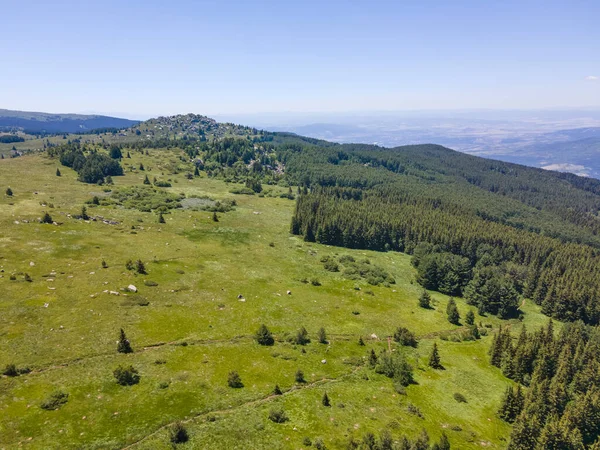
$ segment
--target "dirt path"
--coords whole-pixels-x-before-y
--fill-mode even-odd
[[[323,385],[341,381],[353,375],[360,367],[355,367],[352,371],[337,378],[324,378],[310,383],[306,383],[302,385],[297,385],[279,395],[270,394],[270,395],[234,406],[228,408],[201,413],[185,420],[179,421],[182,423],[189,423],[210,415],[224,415],[233,413],[238,410],[245,407],[251,407],[264,404],[279,397],[292,395],[301,391]],[[129,450],[171,426],[178,421],[173,421],[161,426],[149,434],[122,448],[122,450]]]

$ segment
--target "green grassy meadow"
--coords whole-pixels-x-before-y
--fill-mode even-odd
[[[123,161],[126,176],[114,177],[115,187],[141,185],[145,176],[171,180],[170,193],[211,197],[216,200],[235,199],[238,206],[213,221],[211,212],[176,209],[164,215],[166,223],[158,223],[157,214],[121,208],[87,205],[89,216],[101,216],[118,224],[73,219],[94,195],[102,197],[104,187],[79,183],[73,170],[60,166],[62,177],[56,177],[57,162],[41,154],[0,160],[0,366],[30,367],[31,374],[0,378],[0,449],[168,449],[168,425],[183,420],[191,439],[177,448],[307,448],[303,438],[321,438],[329,449],[344,448],[351,435],[360,440],[365,433],[389,429],[395,439],[427,430],[434,442],[445,430],[454,449],[504,448],[511,429],[495,415],[508,380],[487,361],[492,330],[479,341],[455,342],[440,339],[443,333],[461,328],[446,321],[446,296],[432,292],[435,310],[420,309],[416,302],[421,291],[408,255],[336,248],[306,242],[288,233],[294,202],[277,196],[288,188],[265,185],[265,197],[230,194],[233,185],[204,176],[190,180],[171,171],[180,163],[176,152],[151,150],[149,156],[136,153]],[[365,259],[386,269],[397,281],[392,287],[372,286],[324,270],[321,257],[346,254]],[[417,381],[402,394],[395,391],[391,380],[364,365],[369,350],[389,348],[406,352]],[[111,372],[120,364],[133,365],[142,376],[139,385],[119,387]],[[421,339],[416,349],[401,348],[387,339],[399,325],[407,327]],[[41,410],[40,403],[57,389],[69,393],[68,402],[56,411]],[[252,337],[262,322],[275,334],[275,346],[262,347]],[[547,322],[535,307],[526,303],[524,322],[531,330]],[[435,371],[426,365],[432,343],[437,341],[445,371]],[[118,354],[115,347],[120,327],[124,329],[135,351],[131,354]],[[285,341],[304,325],[313,341],[303,348]],[[496,328],[503,322],[518,332],[521,322],[476,316],[476,322]],[[282,406],[290,420],[279,425],[267,419],[271,408]],[[136,275],[124,267],[128,259],[144,261],[148,275]],[[236,390],[227,386],[227,374],[234,369],[240,374],[245,387]],[[326,328],[329,344],[319,344],[315,335],[320,327]],[[37,220],[46,210],[59,225],[40,224]],[[306,383],[297,384],[293,377],[298,368],[304,371]],[[470,307],[461,299],[456,299],[462,317]],[[320,400],[326,391],[333,406],[324,408]],[[458,404],[452,394],[462,393],[468,402]],[[280,396],[271,395],[276,383],[285,392]],[[137,294],[120,290],[132,284],[138,288]],[[409,404],[417,407],[422,417],[409,412]],[[129,170],[143,163],[146,171]],[[9,185],[15,196],[3,195]],[[318,278],[320,287],[305,281]],[[361,336],[367,345],[357,345]]]

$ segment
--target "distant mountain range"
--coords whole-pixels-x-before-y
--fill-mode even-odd
[[[0,109],[0,131],[21,131],[39,133],[39,132],[54,133],[69,133],[84,132],[96,129],[107,128],[117,128],[119,129],[131,127],[139,123],[138,121],[120,118],[98,115],[62,114],[56,114],[37,112],[29,112]]]

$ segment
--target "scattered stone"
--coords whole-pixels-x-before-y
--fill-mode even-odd
[[[130,284],[127,289],[131,292],[137,292],[137,287],[134,285]]]
[[[369,336],[373,339],[378,339],[378,336],[374,333]]]
[[[237,298],[239,299],[243,299],[244,298],[242,294],[238,294]]]
[[[50,303],[44,303],[43,307],[46,308],[48,308],[49,304]]]
[[[91,272],[88,274],[93,275],[95,274],[95,272]]]
[[[326,361],[328,360],[325,359],[321,360],[322,365],[323,364],[326,364],[328,362]]]
[[[287,295],[291,295],[291,291],[289,290],[287,290]]]
[[[32,261],[28,264],[33,267],[34,265],[35,267],[35,263]]]
[[[114,295],[118,296],[121,294],[117,291],[109,291],[110,296],[111,295]]]

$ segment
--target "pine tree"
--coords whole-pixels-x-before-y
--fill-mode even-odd
[[[87,208],[84,206],[83,205],[81,212],[81,218],[84,220],[89,220],[89,217],[87,213]]]
[[[213,212],[212,218],[213,222],[219,222],[219,219],[216,212]]]
[[[144,179],[143,184],[148,185],[150,185],[151,184],[149,179],[147,175],[146,175]]]
[[[279,386],[276,384],[273,391],[273,395],[282,395],[282,392]]]
[[[496,367],[500,367],[504,348],[505,337],[504,339],[503,329],[500,327],[498,331],[493,338],[492,345],[490,348],[490,363]]]
[[[56,176],[59,177],[61,176],[61,173],[58,167],[56,170]]]
[[[318,339],[319,343],[323,344],[327,344],[328,343],[325,329],[322,327],[321,327],[318,332]]]
[[[371,349],[369,356],[368,362],[371,369],[375,368],[378,362],[378,358],[374,350],[375,349]]]
[[[41,220],[41,223],[46,224],[51,224],[53,223],[53,219],[52,218],[49,214],[50,213],[45,212]]]
[[[144,171],[145,169],[143,164],[141,163],[140,162],[139,169],[140,171]],[[149,184],[149,183],[150,182],[146,183]],[[146,177],[147,179],[147,176]]]
[[[434,344],[431,352],[429,357],[428,364],[431,368],[436,369],[444,369],[444,368],[441,363],[441,361],[438,350],[437,343],[434,342]]]
[[[451,446],[447,436],[443,431],[439,441],[432,446],[432,450],[450,450]]]
[[[241,379],[240,375],[235,371],[231,371],[228,375],[228,386],[234,388],[241,388],[244,386]]]
[[[158,221],[158,223],[162,224],[166,223],[162,213],[163,212],[159,212]]]
[[[135,268],[137,273],[140,274],[147,274],[147,272],[144,264],[139,258],[136,262]]]
[[[267,325],[262,324],[259,328],[255,335],[255,338],[258,343],[259,344],[265,346],[270,346],[274,344],[274,339],[271,332],[269,330],[266,326]]]
[[[306,382],[303,371],[300,369],[298,369],[295,374],[295,381],[298,383],[304,383]]]
[[[200,173],[197,165],[196,164],[194,172],[194,176],[198,177],[199,175],[200,177]]]
[[[125,335],[125,330],[124,332],[122,327],[121,330],[119,334],[119,339],[117,342],[117,351],[120,353],[133,353],[133,350],[129,341]]]
[[[516,420],[511,434],[511,438],[507,450],[534,450],[536,445],[540,429],[539,422],[535,416]]]
[[[13,196],[13,192],[11,188],[9,187],[5,190],[7,196],[11,197]]]
[[[472,310],[469,310],[466,315],[465,318],[465,323],[468,325],[474,325],[475,317],[475,316]]]
[[[431,309],[431,298],[429,294],[425,289],[420,296],[419,299],[419,307],[427,309]]]
[[[301,327],[298,331],[295,337],[294,342],[295,344],[300,345],[305,345],[309,343],[310,343],[310,339],[308,337],[308,333],[305,327]]]
[[[515,418],[514,411],[515,402],[513,388],[509,385],[505,391],[501,406],[498,412],[498,416],[503,420],[509,423],[513,423]]]
[[[391,434],[389,430],[385,429],[381,431],[379,439],[379,450],[394,450],[394,442]]]
[[[328,407],[330,407],[331,406],[329,398],[326,392],[325,392],[323,396],[322,401],[323,406]]]
[[[175,446],[178,444],[187,442],[189,439],[189,434],[187,430],[181,422],[177,422],[170,426],[169,430],[170,442]]]
[[[358,345],[361,346],[365,346],[364,340],[363,339],[361,335],[358,340]]]
[[[448,321],[453,324],[458,325],[459,325],[460,321],[460,317],[458,309],[455,300],[451,297],[448,302],[447,309],[446,309]]]

